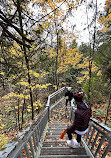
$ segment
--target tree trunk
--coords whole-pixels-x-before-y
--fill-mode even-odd
[[[57,48],[56,61],[56,81],[57,91],[58,89],[58,76],[57,72],[58,66],[58,31],[56,31],[57,33]]]
[[[17,131],[18,129],[17,126],[18,128],[17,122],[18,122],[16,110],[14,105],[13,107],[14,109],[15,121],[16,119],[16,123],[15,127]]]
[[[20,106],[19,108],[20,103],[20,99],[18,97],[18,121],[19,131],[20,129]],[[20,95],[20,91],[21,87],[20,85],[18,92],[19,96]]]
[[[22,131],[22,126],[24,122],[24,117],[23,119],[24,113],[24,108],[26,103],[25,102],[25,98],[24,96],[24,101],[22,109],[22,118],[21,129]]]
[[[92,57],[91,52],[91,46],[90,44],[90,48],[89,52],[90,56],[89,61],[89,83],[88,96],[89,104],[91,104],[91,84],[92,70],[92,66],[91,55]]]
[[[109,114],[110,104],[111,97],[111,93],[110,91],[108,102],[107,113],[106,112],[105,124],[107,124],[107,122]]]
[[[28,81],[29,85],[30,89],[29,87],[30,93],[30,99],[32,110],[32,121],[34,119],[34,115],[33,102],[33,97],[31,87],[31,78],[29,72],[30,68],[29,70],[29,62],[26,51],[26,48],[23,44],[23,49],[26,63],[26,65],[28,73],[27,72],[28,76]],[[21,31],[23,33],[22,17],[21,12],[20,0],[17,0],[17,8],[19,16],[19,19]],[[25,41],[23,37],[22,38],[23,43],[25,43]]]
[[[94,20],[95,24],[94,29],[93,44],[93,51],[91,54],[91,42],[90,45],[90,51],[89,55],[90,53],[89,62],[89,84],[88,97],[90,105],[91,103],[91,85],[92,71],[92,63],[94,58],[95,50],[96,35],[96,26],[97,12],[97,0],[96,0],[95,11],[95,15]],[[88,23],[88,17],[87,8],[86,6],[87,20],[87,25]],[[88,26],[89,36],[90,36],[89,25]],[[90,41],[90,37],[89,38]]]

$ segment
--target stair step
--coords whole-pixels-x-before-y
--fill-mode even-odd
[[[52,140],[56,139],[59,140],[60,139],[60,135],[48,135],[45,137],[47,141],[47,139],[52,139]],[[68,136],[66,135],[65,134],[64,139],[68,139]]]
[[[68,122],[62,122],[60,121],[56,122],[52,121],[54,122],[49,122],[48,125],[66,125],[70,123]]]
[[[49,124],[65,124],[69,122],[57,121],[52,121],[54,122],[49,121]]]
[[[82,147],[76,148],[62,147],[42,147],[41,152],[40,156],[41,155],[86,155],[86,152],[84,148]]]
[[[48,126],[47,130],[52,130],[50,129],[54,130],[58,130],[65,129],[70,126],[58,126],[54,127],[56,126],[50,127]]]
[[[48,128],[67,128],[68,127],[67,123],[66,125],[60,125],[62,124],[58,125],[57,124],[55,125],[48,125]]]
[[[91,158],[87,155],[45,155],[44,156],[40,156],[37,158]]]
[[[61,132],[65,129],[63,128],[57,128],[59,129],[55,128],[57,129],[53,128],[49,128],[48,130],[47,128],[47,132]]]
[[[49,141],[45,142],[44,140],[43,144],[43,147],[64,147],[68,146],[66,141],[62,141],[64,140],[60,141]]]
[[[54,131],[55,130],[51,131],[51,130],[45,134],[47,135],[45,136],[50,135],[60,135],[61,134],[63,130],[56,131],[58,130]],[[66,133],[66,135],[67,135],[67,134]]]
[[[50,120],[48,124],[63,124],[64,125],[70,123],[66,121],[67,122],[59,121],[54,121],[56,122],[53,121],[52,123]]]

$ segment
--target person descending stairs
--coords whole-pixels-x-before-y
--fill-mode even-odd
[[[47,130],[46,128],[46,133],[43,141],[42,146],[40,150],[40,156],[39,154],[38,158],[89,158],[89,157],[86,152],[84,147],[83,147],[81,143],[81,145],[74,148],[71,148],[68,144],[67,142],[68,138],[67,134],[64,135],[63,139],[60,138],[61,134],[64,130],[65,129],[70,126],[71,122],[70,121],[70,109],[71,107],[69,106],[66,108],[63,102],[57,105],[58,107],[52,111],[52,117],[48,123]],[[73,134],[73,139],[75,138]]]

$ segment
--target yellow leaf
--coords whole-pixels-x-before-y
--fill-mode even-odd
[[[4,72],[0,72],[0,74],[4,76]]]

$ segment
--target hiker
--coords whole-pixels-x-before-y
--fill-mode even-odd
[[[66,108],[69,101],[70,105],[71,107],[71,101],[73,98],[73,93],[71,91],[71,87],[68,87],[68,89],[65,94],[66,100]]]
[[[84,135],[88,130],[88,126],[91,115],[91,109],[90,105],[89,105],[84,101],[83,100],[83,95],[79,93],[76,93],[74,96],[75,101],[77,106],[77,110],[75,111],[75,115],[73,123],[71,126],[64,130],[68,135],[69,140],[67,140],[68,145],[73,148],[78,147],[80,147],[81,137],[81,135]],[[77,134],[77,136],[76,140],[74,139],[72,139],[72,133]]]

